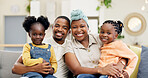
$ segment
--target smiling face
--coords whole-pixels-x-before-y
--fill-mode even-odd
[[[77,40],[81,42],[82,41],[86,40],[88,37],[88,27],[86,22],[82,19],[78,20],[76,20],[72,21],[71,26],[72,34],[75,38]]]
[[[59,41],[63,41],[61,42],[65,41],[65,39],[68,33],[70,25],[69,27],[69,25],[68,21],[62,18],[59,18],[55,20],[53,27],[53,36],[54,40]]]
[[[99,35],[99,37],[103,44],[107,44],[114,41],[117,37],[118,35],[114,28],[115,27],[111,25],[113,24],[106,23],[102,25]]]
[[[33,24],[31,27],[30,32],[29,30],[29,35],[33,43],[37,45],[42,45],[42,42],[44,38],[45,34],[45,30],[43,26],[39,23],[35,23],[37,24]]]

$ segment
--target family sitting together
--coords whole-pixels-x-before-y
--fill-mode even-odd
[[[47,39],[46,38],[46,43],[43,43],[44,38],[45,34],[45,30],[47,30],[50,25],[49,21],[48,21],[47,17],[41,16],[37,18],[33,17],[35,16],[30,16],[26,17],[23,23],[23,27],[28,34],[32,41],[32,43],[26,43],[24,46],[22,55],[19,58],[14,65],[11,71],[15,74],[19,74],[23,76],[21,77],[36,78],[129,78],[132,73],[134,70],[137,63],[138,58],[137,55],[128,48],[127,45],[120,40],[115,40],[122,31],[123,25],[122,21],[106,20],[101,27],[101,29],[99,35],[90,34],[88,30],[89,30],[88,18],[85,16],[81,10],[73,10],[71,13],[71,20],[69,20],[69,18],[65,16],[60,16],[56,18],[52,27],[53,33],[51,37]],[[74,38],[71,41],[66,39],[66,37],[70,32],[70,28]],[[71,72],[72,74],[69,73]]]

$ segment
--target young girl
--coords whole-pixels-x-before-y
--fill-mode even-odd
[[[125,43],[124,43],[120,40],[114,40],[119,36],[117,35],[121,34],[123,26],[123,23],[120,21],[106,20],[108,21],[105,21],[101,27],[101,28],[100,32],[99,37],[103,44],[104,45],[100,48],[101,50],[101,56],[99,62],[99,66],[102,67],[107,66],[105,65],[113,63],[117,64],[119,61],[119,60],[123,58],[128,59],[128,62],[126,68],[122,70],[120,77],[123,77],[124,76],[126,78],[130,77],[130,76],[134,70],[135,67],[137,63],[138,58],[137,55],[128,48]],[[100,78],[108,78],[108,76],[100,76]],[[126,77],[123,75],[127,74],[127,77]],[[125,65],[124,62],[123,64]],[[111,77],[110,75],[109,77]]]
[[[24,65],[27,66],[32,66],[38,64],[38,63],[49,62],[49,65],[51,65],[50,70],[51,71],[46,71],[50,73],[46,75],[45,74],[41,74],[36,72],[31,72],[23,74],[24,77],[35,78],[55,78],[52,74],[56,72],[57,68],[57,63],[55,55],[53,48],[50,44],[45,44],[41,42],[43,41],[45,34],[45,30],[47,30],[50,24],[47,18],[43,16],[38,17],[37,19],[33,16],[28,16],[27,18],[26,16],[24,23],[23,21],[23,26],[25,30],[28,34],[32,41],[32,43],[27,43],[24,45],[23,52],[22,56]]]

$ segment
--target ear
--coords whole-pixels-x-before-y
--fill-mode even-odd
[[[115,37],[117,40],[118,35],[116,32]]]
[[[68,34],[70,34],[71,33],[71,29],[69,29]]]

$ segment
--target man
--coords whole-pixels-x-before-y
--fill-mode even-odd
[[[48,42],[53,46],[55,52],[56,58],[58,65],[57,72],[53,75],[56,76],[58,78],[67,78],[68,74],[68,69],[64,61],[64,50],[66,46],[66,45],[69,41],[64,38],[66,38],[68,33],[69,33],[70,25],[70,20],[65,16],[60,16],[56,18],[53,25],[52,30],[53,28],[53,36],[45,41]],[[28,66],[28,67],[23,65],[23,62],[22,57],[21,55],[14,65],[14,67],[12,69],[12,73],[16,74],[20,74],[21,75],[28,72],[36,72],[44,74],[49,74],[51,70],[50,66],[49,68],[49,63],[47,62],[38,64],[34,66]]]

